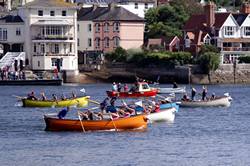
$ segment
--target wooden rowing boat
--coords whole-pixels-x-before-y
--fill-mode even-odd
[[[173,123],[175,118],[175,114],[177,111],[175,107],[171,107],[173,108],[169,108],[159,111],[161,112],[150,113],[152,114],[147,115],[147,117],[150,123],[159,122],[166,122]]]
[[[134,116],[125,118],[121,118],[114,120],[108,119],[110,120],[85,120],[81,121],[79,120],[61,119],[50,117],[49,117],[45,115],[44,118],[46,125],[45,131],[50,131],[89,131],[110,130],[126,130],[143,129],[147,128],[147,118],[143,115]]]
[[[211,100],[201,101],[203,100],[195,101],[182,101],[180,102],[180,106],[185,107],[217,107],[215,106],[229,107],[231,104],[231,97],[229,96],[222,96],[224,97],[219,97],[215,99]]]
[[[40,100],[34,100],[26,99],[22,99],[23,105],[23,107],[64,107],[71,106],[75,105],[79,107],[83,107],[88,105],[89,99],[91,97],[87,96],[83,96],[85,97],[79,97],[74,99],[58,100],[57,101],[49,100],[44,101]]]

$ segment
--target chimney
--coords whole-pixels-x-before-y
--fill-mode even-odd
[[[206,22],[206,23],[208,27],[212,27],[214,25],[215,21],[215,7],[216,7],[214,3],[214,2],[209,1],[204,7]]]
[[[250,14],[250,4],[249,3],[245,3],[242,5],[241,12],[241,13],[248,14]]]

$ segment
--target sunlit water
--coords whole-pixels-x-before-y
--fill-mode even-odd
[[[53,93],[59,94],[63,93],[68,94],[75,90],[80,95],[79,89],[85,88],[88,95],[94,99],[100,101],[105,97],[105,91],[111,86],[107,84],[93,84],[89,85],[67,85],[59,87],[30,87],[22,86],[16,87],[4,86],[0,87],[0,166],[11,165],[37,166],[52,165],[120,165],[174,165],[178,166],[203,165],[250,166],[250,160],[250,86],[236,86],[232,85],[208,86],[209,92],[214,92],[218,95],[228,91],[234,99],[231,108],[190,108],[180,109],[173,124],[162,123],[150,125],[146,131],[140,132],[89,132],[85,134],[81,132],[48,132],[44,131],[45,125],[43,118],[43,113],[53,113],[59,109],[53,108],[48,109],[32,108],[24,108],[20,107],[12,95],[25,96],[29,91],[33,90],[37,93],[43,91],[49,96]],[[197,90],[201,90],[201,86],[196,86]],[[73,112],[68,116],[74,116]]]

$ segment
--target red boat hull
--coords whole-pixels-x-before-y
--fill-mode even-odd
[[[151,91],[141,92],[119,92],[111,91],[107,91],[107,95],[110,97],[126,98],[133,98],[148,97],[155,97],[158,92],[158,90],[156,89],[152,89]]]

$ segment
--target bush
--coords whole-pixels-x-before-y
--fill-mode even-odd
[[[203,73],[210,74],[210,71],[215,71],[219,66],[220,61],[219,54],[217,53],[211,52],[208,52],[204,53],[204,54],[200,56],[198,61],[202,70],[205,72]]]
[[[242,56],[238,58],[240,64],[241,63],[250,63],[250,55],[246,56]]]

